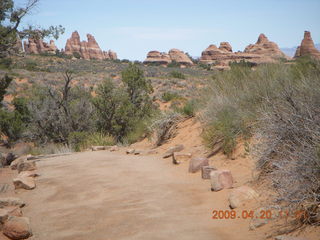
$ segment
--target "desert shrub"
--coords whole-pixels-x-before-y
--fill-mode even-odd
[[[17,140],[22,137],[22,134],[25,128],[25,125],[21,118],[21,116],[16,112],[3,109],[0,109],[0,132],[4,134],[4,135],[8,137],[9,142],[12,142]]]
[[[212,70],[211,69],[211,65],[210,64],[206,64],[199,62],[198,65],[199,67],[204,69],[208,71]]]
[[[95,146],[110,146],[115,144],[115,141],[113,137],[97,132],[92,133],[84,132],[73,132],[69,134],[68,141],[73,150],[77,152],[87,149],[88,147]]]
[[[75,87],[71,87],[71,82],[73,78],[72,73],[66,72],[64,76],[64,87],[42,86],[34,87],[30,95],[30,100],[28,106],[31,115],[30,126],[31,138],[43,142],[51,141],[56,142],[67,143],[69,134],[72,132],[81,132],[93,130],[93,107],[91,103],[91,96],[90,92],[79,86]]]
[[[168,111],[170,112],[165,112],[160,114],[154,121],[152,125],[151,123],[150,130],[150,132],[154,132],[155,134],[155,145],[158,146],[162,145],[170,139],[176,136],[177,132],[177,124],[183,119],[182,115],[174,111]]]
[[[188,117],[194,117],[195,115],[196,110],[195,109],[196,104],[195,100],[191,100],[187,101],[185,104],[184,103],[182,107],[177,107],[177,109],[176,110],[182,114]]]
[[[0,58],[0,69],[10,69],[10,68],[13,63],[12,59],[10,58]]]
[[[173,61],[167,65],[167,67],[172,68],[179,68],[180,66],[180,64],[178,62],[174,61]]]
[[[7,92],[7,88],[8,88],[13,79],[14,78],[7,76],[9,75],[5,75],[4,77],[0,79],[0,109],[1,107],[1,103],[3,100],[4,96]]]
[[[74,151],[66,144],[64,144],[58,143],[60,144],[54,143],[47,143],[49,144],[41,145],[37,145],[30,150],[29,153],[30,154],[35,156],[38,155],[59,154],[61,154],[70,153]]]
[[[122,73],[122,80],[123,86],[116,88],[112,80],[108,79],[98,86],[97,95],[93,102],[96,109],[96,113],[98,118],[98,129],[103,132],[111,135],[115,137],[117,141],[123,142],[124,138],[128,136],[129,133],[138,132],[139,122],[143,121],[151,116],[153,111],[153,107],[151,99],[149,95],[153,90],[150,82],[144,78],[143,71],[133,64],[130,64]]]
[[[30,59],[28,59],[25,63],[25,69],[29,71],[37,71],[39,70],[37,62]]]
[[[283,207],[288,207],[292,210],[305,210],[307,214],[303,221],[309,223],[315,220],[314,215],[319,212],[320,194],[320,162],[319,157],[320,135],[320,66],[319,62],[309,59],[302,59],[290,65],[280,64],[269,64],[258,66],[255,70],[251,70],[250,66],[233,65],[230,71],[220,72],[213,76],[211,88],[205,90],[205,98],[210,98],[205,109],[202,114],[202,118],[205,123],[204,136],[205,141],[211,149],[222,149],[227,155],[233,152],[239,138],[255,136],[254,155],[258,161],[257,167],[260,171],[260,178],[268,178],[279,196],[274,200]]]
[[[172,100],[181,98],[181,96],[179,96],[179,94],[175,92],[164,92],[161,97],[163,101],[167,102],[172,101]]]
[[[181,79],[186,79],[185,75],[182,73],[177,71],[173,71],[169,73],[169,77],[170,77]]]
[[[73,57],[74,57],[78,59],[82,58],[81,57],[80,53],[78,52],[73,52]]]

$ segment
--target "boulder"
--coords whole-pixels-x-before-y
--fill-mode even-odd
[[[25,217],[19,217],[11,216],[5,223],[3,229],[3,234],[11,239],[15,240],[26,239],[32,236],[32,231],[31,231],[29,219]]]
[[[9,152],[11,153],[5,154],[7,155],[3,154],[3,156],[1,153],[0,160],[1,160],[0,164],[2,167],[9,166],[14,160],[18,158],[18,156],[13,153]]]
[[[253,189],[247,186],[241,186],[241,187],[234,189],[230,194],[228,200],[229,200],[229,204],[232,209],[236,208],[243,204],[245,202],[252,199],[257,199],[259,196]]]
[[[92,151],[99,151],[106,150],[106,146],[93,146],[91,147]]]
[[[10,167],[12,170],[17,170],[18,165],[23,162],[26,162],[27,160],[27,156],[22,156],[18,158],[11,162]]]
[[[18,217],[23,215],[20,207],[16,206],[11,206],[3,208],[7,211],[9,216],[16,216]]]
[[[118,151],[119,150],[118,146],[111,146],[109,150],[111,152]]]
[[[22,189],[31,190],[35,188],[36,186],[34,178],[32,177],[19,176],[13,179],[13,183],[15,187],[15,189]]]
[[[209,164],[208,158],[202,157],[194,157],[196,158],[192,158],[189,163],[189,172],[191,173],[195,173],[200,170],[204,166],[208,166]]]
[[[277,236],[276,235],[275,240],[308,240],[308,239],[304,237],[300,237],[286,236]]]
[[[308,56],[312,57],[316,59],[320,59],[320,51],[316,49],[314,43],[312,39],[311,34],[309,31],[305,31],[304,33],[304,37],[302,41],[300,46],[297,49],[294,57],[296,58],[304,56]]]
[[[233,178],[230,170],[213,170],[215,171],[211,171],[210,175],[211,185],[211,190],[214,191],[219,191],[223,189],[232,188],[233,182]]]
[[[0,198],[0,208],[2,208],[10,206],[16,206],[21,207],[25,206],[25,202],[20,199],[21,198],[10,197],[6,197],[4,198]]]
[[[0,225],[5,223],[9,217],[9,213],[7,209],[1,209],[0,207]]]
[[[41,176],[35,171],[23,171],[19,173],[18,176],[19,177],[36,177]]]
[[[24,161],[17,164],[17,166],[18,173],[19,173],[23,171],[33,171],[37,169],[36,166],[36,165],[35,161]]]
[[[210,179],[210,175],[211,171],[217,170],[215,167],[211,166],[203,166],[201,169],[202,180],[203,179]]]
[[[127,149],[126,152],[126,154],[134,154],[135,153],[135,149]]]
[[[192,155],[191,153],[184,153],[178,152],[174,152],[172,155],[172,160],[173,164],[179,164],[184,161],[187,161],[191,159]]]
[[[172,156],[174,152],[179,152],[183,150],[184,149],[184,145],[180,144],[178,145],[176,145],[169,148],[165,153],[163,157],[163,158],[167,158]]]

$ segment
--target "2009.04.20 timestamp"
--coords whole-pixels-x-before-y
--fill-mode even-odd
[[[301,210],[293,212],[285,210],[274,211],[268,210],[255,211],[253,210],[243,210],[239,212],[238,212],[234,210],[213,210],[212,213],[212,219],[255,219],[253,218],[261,219],[265,219],[284,218],[293,217],[298,219],[302,217],[306,214],[306,212]]]

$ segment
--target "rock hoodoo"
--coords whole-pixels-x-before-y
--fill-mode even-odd
[[[267,57],[268,56],[272,57],[273,58],[286,58],[285,54],[280,50],[277,44],[273,42],[268,40],[268,39],[264,34],[260,34],[256,44],[251,44],[245,48],[244,53],[250,53],[262,55]]]
[[[72,33],[71,38],[68,39],[66,43],[65,50],[65,54],[68,55],[74,55],[77,53],[81,58],[86,59],[96,59],[100,60],[107,59],[117,59],[117,54],[110,50],[107,52],[102,51],[95,39],[91,34],[87,34],[87,41],[82,41],[81,42],[79,33],[76,31]]]
[[[320,59],[320,51],[316,49],[314,43],[312,39],[311,34],[309,31],[305,31],[304,33],[304,37],[302,41],[300,46],[297,49],[294,57],[297,58],[297,57],[306,56],[310,56],[317,59]]]
[[[268,40],[268,39],[264,34],[260,34],[259,38],[255,44],[251,44],[245,48],[244,52],[232,52],[232,46],[227,42],[222,42],[219,47],[219,48],[214,45],[210,45],[207,49],[203,51],[200,60],[202,63],[209,64],[215,64],[214,68],[219,69],[229,69],[229,63],[232,62],[246,61],[255,65],[263,63],[266,63],[278,61],[281,58],[289,58],[283,53],[282,53],[277,44]]]
[[[176,62],[182,66],[182,67],[189,66],[193,65],[193,63],[186,53],[178,49],[171,49],[168,53],[156,51],[150,51],[147,55],[147,57],[145,61],[143,62],[146,64],[152,64],[152,63],[166,66],[167,65],[172,62]]]
[[[29,38],[28,41],[24,41],[24,49],[27,54],[38,54],[42,53],[55,54],[57,49],[53,40],[49,40],[51,41],[48,43],[45,42],[41,39],[35,39]]]

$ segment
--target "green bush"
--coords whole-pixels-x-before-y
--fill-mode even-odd
[[[74,150],[74,151],[79,152],[84,150],[92,146],[111,146],[115,144],[115,142],[114,138],[108,135],[104,135],[104,134],[98,132],[94,133],[82,132],[73,132],[69,134],[69,136],[68,141],[70,145]]]
[[[186,79],[185,75],[182,73],[177,71],[173,71],[169,73],[169,76],[175,78],[182,79]]]
[[[73,57],[74,57],[78,59],[82,58],[81,57],[80,53],[78,52],[73,52]]]
[[[167,102],[172,101],[172,100],[181,98],[181,97],[178,93],[174,92],[166,92],[164,93],[163,93],[161,97],[163,101]]]
[[[0,58],[0,69],[10,69],[10,68],[13,63],[12,59],[10,58]]]
[[[178,62],[174,61],[173,61],[167,65],[167,67],[172,68],[179,68],[180,66],[180,64]]]
[[[188,117],[194,117],[195,115],[195,101],[193,100],[189,100],[191,101],[187,101],[181,108],[178,108],[178,111],[184,115]]]

